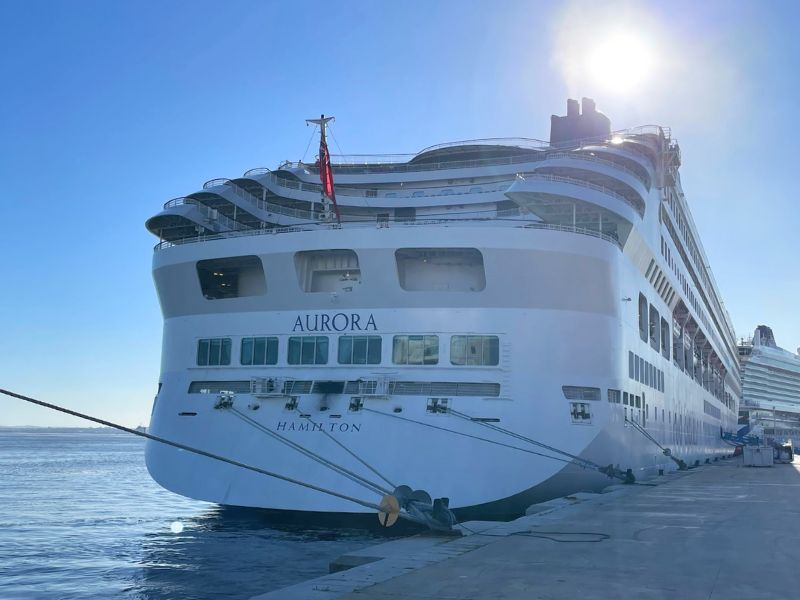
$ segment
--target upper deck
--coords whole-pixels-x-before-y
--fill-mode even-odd
[[[527,138],[465,140],[436,145],[408,155],[357,155],[332,157],[332,169],[341,223],[335,223],[323,203],[319,164],[284,161],[276,169],[258,168],[247,170],[241,177],[209,179],[197,192],[166,202],[162,211],[147,221],[147,228],[160,239],[156,250],[220,239],[337,229],[353,231],[369,228],[405,228],[413,239],[416,227],[445,227],[450,225],[542,229],[594,236],[609,241],[627,253],[682,322],[702,330],[717,349],[727,345],[729,354],[735,358],[735,338],[680,186],[680,150],[667,127],[647,126],[612,132],[609,120],[585,99],[582,113],[574,100],[569,102],[566,117],[553,116],[550,142]],[[660,236],[662,258],[657,254]]]

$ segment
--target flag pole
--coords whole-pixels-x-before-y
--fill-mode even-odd
[[[341,220],[339,208],[336,201],[332,168],[330,160],[330,155],[327,144],[327,127],[328,123],[334,120],[334,117],[325,117],[323,113],[319,119],[309,119],[305,121],[310,124],[319,125],[321,133],[320,138],[319,160],[320,180],[322,185],[321,194],[324,211],[328,216],[330,214],[328,206],[329,203],[333,205],[337,223],[341,224]]]

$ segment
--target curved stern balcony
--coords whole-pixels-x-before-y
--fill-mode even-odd
[[[644,216],[644,203],[636,202],[610,189],[578,179],[550,175],[532,174],[524,176],[519,176],[506,192],[507,196],[524,210],[534,214],[541,219],[543,223],[595,231],[604,236],[609,236],[618,240],[623,247],[634,224]]]

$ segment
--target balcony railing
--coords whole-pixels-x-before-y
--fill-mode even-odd
[[[621,201],[629,205],[642,217],[644,212],[644,203],[635,203],[625,196],[615,191],[600,185],[578,179],[562,176],[538,174],[534,173],[524,174],[525,173],[516,175],[523,180],[534,180],[568,184],[583,187],[597,191]]]
[[[621,171],[635,178],[648,188],[652,185],[649,177],[614,161],[583,153],[562,151],[548,152],[543,151],[539,154],[520,156],[454,161],[446,161],[420,164],[398,163],[378,164],[377,168],[371,168],[378,163],[359,164],[334,164],[334,172],[371,173],[385,173],[426,171],[524,164],[559,159],[571,159],[591,162]],[[244,177],[259,177],[272,173],[269,181],[288,188],[320,192],[320,185],[300,182],[277,176],[269,168],[255,168],[244,173]],[[364,188],[337,187],[336,191],[338,195],[364,196]],[[286,161],[282,166],[307,169],[311,172],[318,172],[317,166],[304,163],[293,163]]]
[[[329,230],[367,228],[385,228],[400,227],[404,228],[428,226],[446,227],[463,225],[472,226],[487,225],[520,229],[531,229],[556,231],[590,236],[604,240],[620,248],[620,243],[618,239],[610,235],[584,228],[535,222],[522,221],[509,218],[505,220],[492,217],[472,217],[460,219],[453,218],[445,219],[424,219],[412,221],[396,221],[392,222],[371,220],[358,222],[346,222],[342,224],[324,223],[266,229],[253,229],[233,231],[209,235],[204,235],[172,241],[163,241],[155,245],[154,250],[158,251],[175,246],[210,241],[260,235],[278,235],[289,233]],[[518,209],[512,209],[507,216],[512,217],[518,214]]]
[[[169,201],[164,204],[164,209],[172,208],[183,205],[187,205],[192,206],[199,210],[205,219],[210,222],[215,222],[231,230],[238,230],[249,229],[249,227],[237,222],[222,214],[216,209],[214,209],[192,198],[182,197],[178,197]]]

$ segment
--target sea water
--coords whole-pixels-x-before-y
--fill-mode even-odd
[[[280,523],[263,511],[226,508],[181,497],[164,490],[151,480],[144,464],[144,439],[107,431],[24,429],[0,429],[0,598],[152,599],[246,598],[327,573],[329,562],[343,553],[386,540],[380,532],[338,525],[314,526],[305,523]]]

